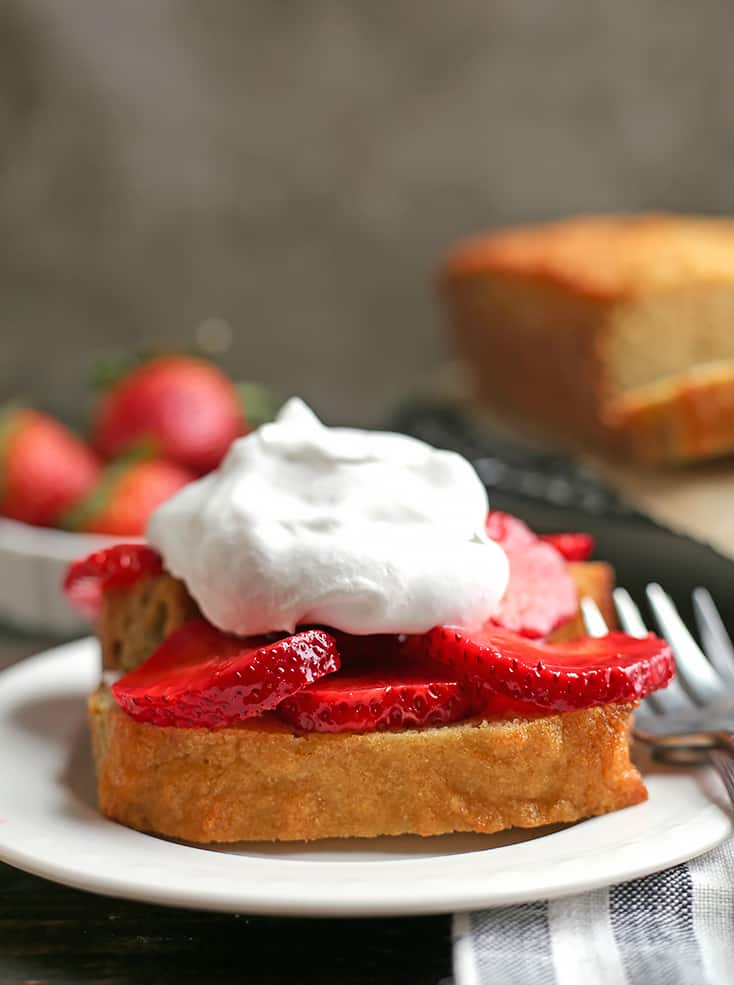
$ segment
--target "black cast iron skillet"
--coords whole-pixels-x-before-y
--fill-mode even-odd
[[[437,447],[456,450],[473,462],[488,491],[492,508],[516,514],[538,532],[577,530],[593,534],[597,541],[594,557],[609,560],[615,567],[618,584],[626,586],[638,603],[643,602],[645,584],[658,581],[673,597],[687,622],[692,622],[691,590],[699,584],[708,587],[730,632],[734,636],[734,562],[707,545],[666,528],[625,502],[613,489],[564,457],[517,446],[473,424],[454,406],[416,402],[402,409],[390,423],[393,428],[420,438]],[[650,625],[654,625],[648,612],[644,613]]]

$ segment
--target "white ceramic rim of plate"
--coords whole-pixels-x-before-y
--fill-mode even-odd
[[[0,859],[24,870],[80,889],[152,903],[244,913],[309,916],[414,915],[457,911],[520,903],[590,890],[660,870],[711,849],[733,832],[732,819],[723,790],[709,769],[677,773],[662,769],[647,778],[651,796],[647,803],[536,837],[532,832],[516,832],[517,843],[490,847],[494,836],[458,835],[427,839],[382,839],[290,845],[189,846],[133,831],[101,817],[91,803],[78,797],[65,779],[73,738],[80,739],[84,720],[83,698],[98,677],[97,644],[88,638],[45,652],[4,672],[0,677],[0,819]],[[27,707],[35,708],[32,728],[23,716]]]

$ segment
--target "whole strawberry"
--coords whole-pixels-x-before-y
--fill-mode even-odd
[[[194,474],[178,465],[162,460],[124,461],[108,466],[97,485],[88,496],[63,518],[63,525],[70,530],[122,536],[142,536],[151,513],[163,502],[195,478]]]
[[[10,407],[0,411],[0,514],[33,525],[52,526],[57,524],[62,514],[75,506],[97,483],[102,468],[95,454],[58,421],[43,413],[28,408]]]
[[[104,394],[95,412],[93,423],[93,444],[105,457],[113,458],[144,442],[154,453],[201,474],[214,469],[219,463],[232,441],[246,430],[236,387],[219,369],[204,360],[186,356],[172,355],[155,358],[134,369]]]

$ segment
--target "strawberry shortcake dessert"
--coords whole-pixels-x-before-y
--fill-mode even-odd
[[[478,832],[570,822],[644,801],[645,786],[629,755],[629,727],[636,702],[668,682],[675,669],[669,647],[653,634],[639,640],[614,631],[602,638],[585,637],[578,613],[579,595],[594,597],[611,622],[612,569],[588,560],[593,544],[583,533],[541,538],[515,517],[489,510],[485,489],[468,460],[404,435],[325,427],[299,399],[287,402],[275,421],[234,442],[218,469],[182,489],[153,513],[145,544],[116,545],[71,565],[64,584],[71,603],[96,618],[103,659],[102,682],[88,702],[101,812],[133,828],[199,843]]]

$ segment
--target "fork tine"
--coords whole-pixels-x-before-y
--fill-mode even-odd
[[[646,594],[652,610],[661,632],[669,644],[675,656],[678,674],[686,689],[698,702],[703,703],[721,698],[724,687],[722,680],[708,661],[680,617],[671,599],[658,584],[653,583],[647,586]]]
[[[723,682],[685,627],[672,602],[659,585],[653,584],[647,587],[648,598],[661,631],[675,654],[678,672],[697,695],[721,697]],[[678,679],[674,678],[666,689],[650,696],[635,711],[635,736],[646,741],[651,740],[643,734],[648,729],[654,734],[658,722],[665,721],[665,713],[695,708]],[[727,748],[714,748],[702,752],[722,779],[732,804],[734,806],[734,739],[730,734]],[[628,633],[640,636],[645,634],[645,624],[636,605],[624,589],[617,589],[613,594],[619,620]],[[713,610],[714,635],[717,633],[716,620],[721,621],[709,595],[710,606],[703,600],[704,615],[710,617]],[[653,755],[661,755],[664,761],[675,761],[664,754],[665,746],[653,744]],[[588,609],[593,619],[595,614],[582,601],[582,612],[587,629],[590,633]],[[723,733],[700,734],[702,738],[721,741]],[[688,748],[685,753],[697,762],[701,753]],[[731,651],[732,645],[722,625],[725,640]],[[670,747],[670,752],[679,754],[685,749]],[[701,602],[693,597],[697,615]],[[729,659],[732,665],[731,653],[724,653],[722,658]],[[603,625],[603,617],[596,611]],[[716,649],[717,655],[722,653],[722,649]],[[699,589],[699,598],[704,591]]]
[[[693,608],[703,648],[709,660],[721,676],[730,684],[734,684],[734,647],[711,595],[707,589],[698,586],[693,592]]]
[[[613,593],[613,597],[619,619],[624,630],[630,635],[637,637],[645,637],[648,631],[642,618],[639,610],[626,589],[622,588],[616,588]]]
[[[671,713],[677,711],[685,711],[691,707],[691,701],[678,679],[674,678],[665,689],[657,692],[646,699],[641,708],[645,706],[647,712]],[[625,631],[634,636],[641,637],[647,635],[648,630],[643,620],[639,609],[625,588],[616,588],[613,594],[614,601],[619,619]]]
[[[607,624],[596,602],[591,597],[583,597],[580,601],[580,607],[584,626],[588,635],[594,637],[598,637],[605,636],[609,631]]]

